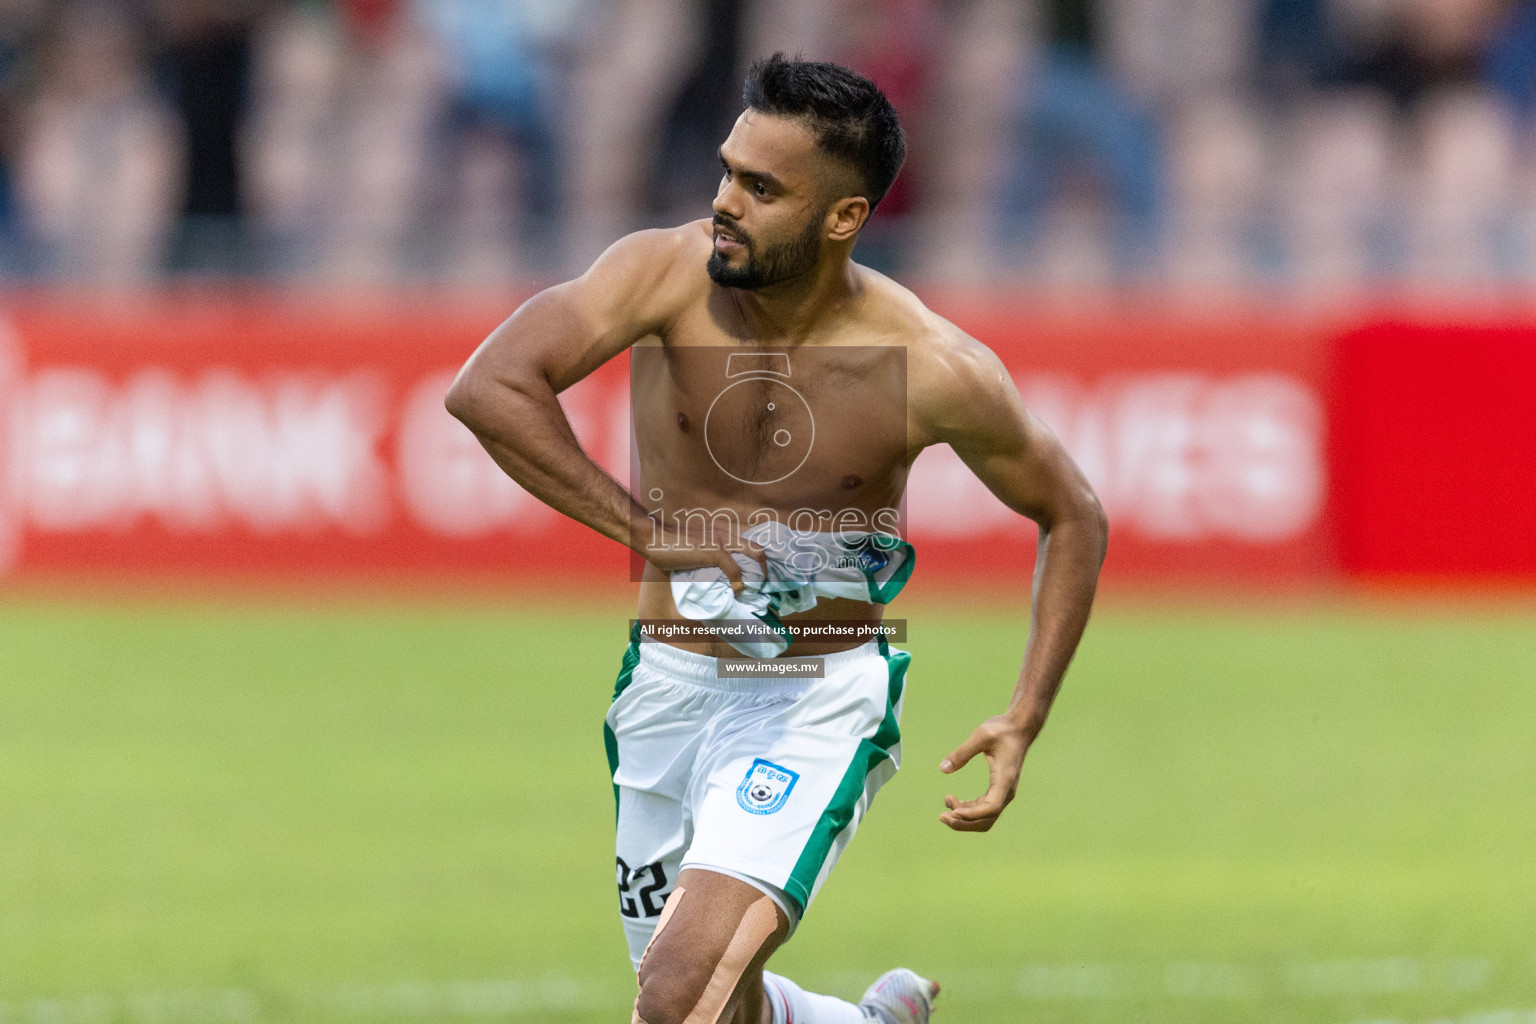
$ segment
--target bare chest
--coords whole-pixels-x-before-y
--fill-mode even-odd
[[[673,337],[662,344],[638,346],[632,351],[632,395],[639,482],[650,499],[666,506],[720,504],[741,510],[766,509],[782,516],[804,510],[830,521],[850,510],[867,515],[898,504],[906,479],[907,415],[904,348],[861,345],[781,346],[734,343],[727,339]]]

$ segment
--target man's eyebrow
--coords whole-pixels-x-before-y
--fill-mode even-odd
[[[722,148],[718,153],[720,162],[723,167],[738,177],[744,177],[759,181],[779,191],[785,191],[783,183],[773,175],[764,171],[756,171],[744,168],[733,168],[725,156]]]

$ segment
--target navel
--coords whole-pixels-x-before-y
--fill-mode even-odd
[[[852,490],[862,485],[863,481],[861,477],[855,474],[850,474],[842,478],[841,485],[844,489]]]
[[[677,422],[680,430],[687,433],[690,427],[690,422],[686,414],[680,411],[677,416]]]

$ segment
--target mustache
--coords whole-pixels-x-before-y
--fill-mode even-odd
[[[752,239],[750,235],[740,229],[738,225],[729,222],[717,213],[712,219],[713,227],[718,230],[723,229],[735,240],[749,247],[752,245]]]

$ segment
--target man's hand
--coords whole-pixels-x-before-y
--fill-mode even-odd
[[[941,770],[948,775],[958,771],[978,753],[985,754],[989,769],[989,785],[986,793],[977,800],[961,801],[951,794],[945,797],[946,812],[939,817],[942,823],[957,831],[982,832],[990,830],[1004,809],[1014,798],[1024,759],[1033,737],[1005,715],[998,715],[979,725],[967,740],[941,763]]]
[[[637,545],[636,551],[648,562],[664,573],[714,566],[722,570],[735,593],[741,594],[745,586],[741,567],[732,553],[740,553],[756,561],[766,577],[767,565],[767,550],[747,540],[711,547],[688,545],[674,530],[662,534],[658,529],[657,543]],[[636,535],[642,535],[637,528]]]

